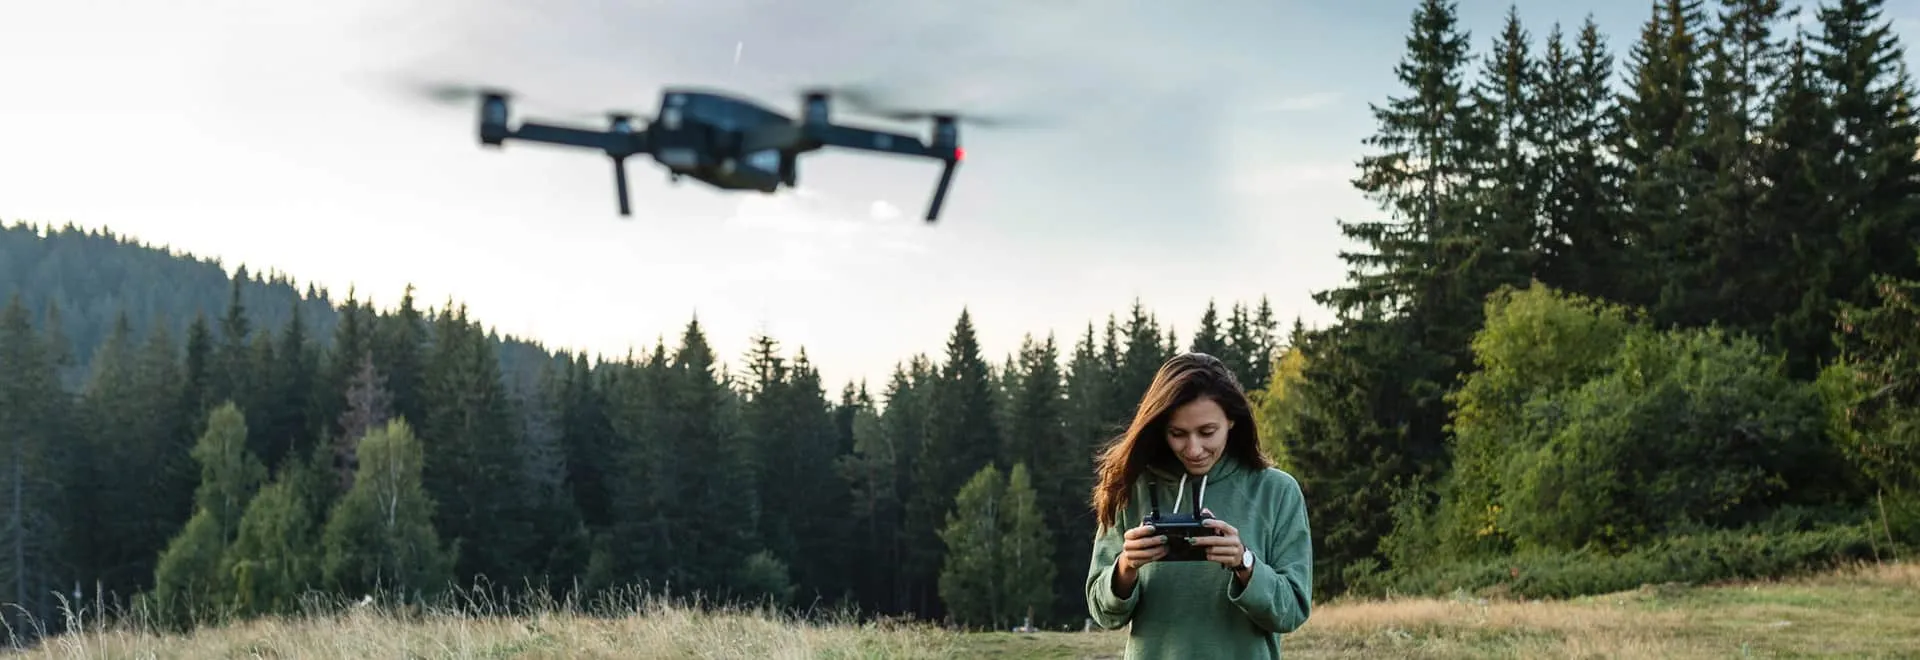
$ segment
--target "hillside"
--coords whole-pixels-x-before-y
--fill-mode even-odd
[[[0,304],[19,293],[37,328],[45,322],[48,308],[57,309],[58,321],[74,360],[66,373],[69,387],[90,370],[92,354],[108,336],[119,314],[124,312],[141,335],[157,327],[183,342],[191,322],[198,314],[216,320],[229,304],[237,280],[240,298],[255,325],[279,329],[287,324],[297,304],[308,334],[329,343],[339,320],[339,305],[344,301],[326,288],[300,284],[288,274],[240,265],[235,267],[179,249],[153,245],[108,229],[87,230],[71,225],[51,227],[0,218]],[[553,354],[537,342],[495,335],[494,340],[505,372],[526,383]],[[385,297],[401,292],[378,292]]]
[[[1886,563],[1802,578],[1693,587],[1656,586],[1555,602],[1425,598],[1333,602],[1318,606],[1308,624],[1285,641],[1287,658],[1416,657],[1440,659],[1497,657],[1659,659],[1766,657],[1881,658],[1911,653],[1920,642],[1920,567]],[[762,614],[702,614],[652,603],[626,602],[622,615],[594,616],[563,610],[523,617],[473,618],[435,611],[412,619],[368,607],[301,620],[269,619],[201,630],[186,637],[153,637],[122,626],[71,636],[20,656],[24,658],[211,658],[215,657],[390,658],[417,655],[452,658],[838,658],[1118,658],[1125,644],[1125,632],[963,633],[909,624],[806,623]]]

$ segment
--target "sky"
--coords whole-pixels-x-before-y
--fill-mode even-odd
[[[1197,5],[1129,0],[815,0],[807,3],[739,0],[337,0],[299,3],[228,0],[8,0],[0,5],[0,220],[106,227],[141,240],[296,278],[390,307],[409,283],[427,306],[454,301],[491,328],[561,347],[614,356],[675,340],[696,314],[722,360],[737,363],[755,332],[808,352],[831,388],[862,378],[879,388],[895,364],[918,352],[939,356],[961,310],[969,310],[988,360],[998,363],[1028,334],[1055,333],[1064,353],[1087,327],[1140,301],[1187,340],[1210,299],[1224,306],[1268,297],[1282,321],[1322,325],[1332,318],[1310,296],[1345,281],[1339,221],[1380,215],[1349,183],[1373,123],[1367,107],[1399,92],[1394,79],[1415,1],[1217,0]],[[1041,116],[1036,127],[962,129],[966,153],[938,225],[921,221],[939,171],[937,162],[823,150],[803,159],[800,190],[726,194],[689,181],[675,186],[651,159],[628,162],[634,216],[617,216],[610,162],[595,152],[513,143],[498,152],[476,144],[473,107],[426,104],[392,84],[397,79],[444,79],[504,86],[525,97],[517,116],[551,119],[621,107],[650,112],[664,86],[718,86],[792,113],[804,86],[879,82],[914,104]],[[1591,13],[1621,61],[1647,14],[1647,2],[1528,0],[1520,15],[1537,39],[1556,21],[1572,32]],[[1482,51],[1499,27],[1507,2],[1461,0],[1462,23]],[[1906,45],[1920,40],[1920,0],[1887,3]],[[869,121],[870,126],[915,131],[925,127]]]

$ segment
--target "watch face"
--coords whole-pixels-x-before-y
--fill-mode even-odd
[[[1244,549],[1242,559],[1241,567],[1250,567],[1253,562],[1253,556],[1250,549]]]

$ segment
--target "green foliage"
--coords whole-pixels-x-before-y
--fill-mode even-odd
[[[1035,484],[1025,463],[1016,463],[1009,474],[1003,499],[998,511],[1002,516],[1001,531],[1004,535],[1000,542],[1000,593],[1008,616],[1023,621],[1044,613],[1054,600],[1053,583],[1056,571],[1053,549],[1054,544],[1035,489]]]
[[[235,583],[223,560],[240,529],[242,517],[267,476],[266,469],[247,448],[248,429],[241,411],[229,401],[215,408],[208,419],[206,431],[192,449],[191,455],[201,468],[201,479],[194,495],[194,509],[184,528],[173,538],[160,556],[156,569],[153,599],[163,620],[176,626],[228,615]]]
[[[1297,437],[1301,400],[1298,390],[1305,365],[1305,356],[1299,347],[1290,347],[1273,359],[1271,382],[1265,390],[1254,390],[1248,393],[1254,409],[1255,422],[1260,434],[1262,449],[1281,469],[1291,472],[1292,468],[1287,449],[1288,438]]]
[[[399,418],[371,431],[357,443],[359,460],[353,487],[333,506],[321,534],[323,580],[332,592],[383,598],[395,595],[415,600],[440,593],[454,576],[453,551],[443,545],[432,521],[435,504],[424,488],[422,477],[424,450],[409,424]]]
[[[1403,563],[1430,549],[1451,557],[1485,556],[1520,549],[1623,551],[1677,533],[1734,526],[1763,518],[1784,504],[1817,500],[1834,461],[1823,434],[1817,393],[1807,384],[1786,378],[1781,360],[1748,338],[1730,338],[1716,330],[1659,332],[1628,319],[1624,310],[1536,285],[1522,292],[1504,292],[1489,299],[1487,326],[1473,342],[1479,369],[1469,375],[1456,394],[1454,469],[1441,484],[1438,510],[1429,520],[1405,511],[1395,549]]]
[[[1452,470],[1447,477],[1436,529],[1430,530],[1440,549],[1452,556],[1509,549],[1499,524],[1510,462],[1517,452],[1537,451],[1549,445],[1555,427],[1543,426],[1538,414],[1542,401],[1577,388],[1599,376],[1623,342],[1631,326],[1625,310],[1579,296],[1566,296],[1537,283],[1525,289],[1503,289],[1488,297],[1485,325],[1472,342],[1476,368],[1450,397],[1453,408]]]
[[[230,581],[234,611],[241,616],[295,613],[307,589],[321,585],[320,521],[313,514],[306,501],[310,496],[302,491],[320,486],[318,480],[301,470],[287,470],[254,497],[241,517],[235,539],[227,548],[221,562],[223,577]]]
[[[1617,554],[1594,549],[1524,551],[1509,555],[1441,560],[1401,566],[1392,571],[1372,575],[1352,587],[1351,595],[1380,596],[1389,594],[1447,596],[1458,591],[1521,598],[1567,598],[1628,590],[1651,584],[1677,583],[1696,584],[1743,578],[1787,577],[1820,571],[1875,558],[1871,526],[1853,521],[1828,521],[1810,529],[1780,529],[1773,526],[1705,531],[1666,537]]]
[[[1750,339],[1729,339],[1717,332],[1630,333],[1605,373],[1573,390],[1547,394],[1531,403],[1527,416],[1546,442],[1537,447],[1519,447],[1506,467],[1507,493],[1502,499],[1502,522],[1521,546],[1572,548],[1592,543],[1620,549],[1700,526],[1714,528],[1753,519],[1796,495],[1805,496],[1818,486],[1800,478],[1807,467],[1823,463],[1816,395],[1804,384],[1785,379],[1781,362]]]
[[[1005,492],[1004,472],[990,465],[977,471],[961,488],[947,517],[946,526],[940,530],[940,538],[946,547],[944,566],[939,577],[940,596],[946,604],[951,618],[962,625],[1000,628],[1007,618],[1001,569],[1004,513],[999,512]]]
[[[797,588],[791,578],[788,565],[769,551],[762,550],[747,557],[733,579],[733,590],[744,600],[752,602],[765,602],[778,606],[792,603]]]
[[[0,597],[18,606],[18,611],[6,613],[10,641],[21,642],[31,634],[28,618],[53,614],[53,603],[44,594],[59,587],[60,567],[67,561],[63,542],[85,525],[69,513],[68,488],[84,484],[70,467],[77,456],[66,448],[72,429],[68,421],[70,410],[58,387],[60,363],[59,344],[52,332],[37,332],[20,297],[16,292],[0,315],[0,386],[0,461],[4,461],[0,487],[0,514],[7,522],[0,530],[0,547],[6,559],[0,562]]]
[[[1013,621],[1051,604],[1054,567],[1049,556],[1051,542],[1035,500],[1032,481],[1024,464],[1016,464],[1009,475],[991,464],[976,472],[962,487],[939,535],[947,550],[939,581],[940,594],[955,622],[965,626],[1004,629]]]
[[[1295,342],[1305,367],[1266,427],[1287,429],[1286,449],[1316,520],[1317,593],[1338,594],[1344,580],[1406,574],[1437,563],[1489,560],[1515,552],[1629,552],[1680,534],[1738,527],[1794,504],[1876,512],[1883,551],[1899,543],[1900,523],[1918,500],[1877,475],[1908,473],[1904,417],[1917,401],[1880,392],[1914,368],[1885,361],[1920,332],[1894,319],[1882,333],[1855,333],[1867,309],[1896,310],[1885,283],[1920,280],[1913,254],[1920,226],[1913,87],[1878,0],[1831,0],[1814,11],[1818,30],[1801,35],[1778,1],[1660,0],[1625,58],[1625,93],[1612,93],[1613,57],[1589,18],[1571,45],[1556,24],[1536,56],[1515,10],[1479,58],[1469,57],[1450,1],[1418,2],[1398,77],[1406,91],[1374,109],[1380,128],[1353,184],[1393,216],[1392,221],[1342,224],[1365,248],[1343,256],[1352,267],[1347,286],[1315,296],[1340,312],[1337,322]],[[1480,59],[1479,79],[1467,84],[1459,74],[1470,59]],[[1539,280],[1540,290],[1499,291],[1527,277]],[[1817,385],[1808,381],[1836,357]]]
[[[1891,543],[1920,545],[1920,375],[1920,281],[1877,277],[1879,302],[1871,307],[1844,306],[1840,315],[1845,352],[1840,360],[1826,367],[1817,382],[1826,410],[1827,430],[1850,463],[1875,491],[1884,536]]]

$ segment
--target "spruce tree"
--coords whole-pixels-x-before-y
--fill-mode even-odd
[[[50,323],[44,334],[35,332],[21,295],[16,291],[0,314],[0,375],[0,438],[0,458],[5,481],[0,493],[0,513],[9,521],[0,532],[0,592],[19,608],[6,613],[14,643],[24,642],[34,627],[27,617],[42,620],[57,613],[46,594],[64,583],[71,526],[81,524],[67,508],[65,480],[76,475],[79,457],[68,453],[68,410],[59,381],[57,347],[48,337],[53,331]]]
[[[1557,23],[1549,36],[1537,90],[1540,148],[1539,174],[1545,177],[1541,191],[1542,234],[1540,280],[1557,288],[1613,300],[1623,299],[1627,292],[1619,282],[1628,249],[1620,223],[1620,172],[1618,163],[1609,155],[1607,143],[1616,130],[1616,108],[1611,84],[1616,64],[1597,25],[1589,14],[1582,25],[1570,52]]]
[[[944,512],[966,478],[995,461],[1001,445],[1001,431],[998,425],[989,367],[981,355],[969,312],[963,310],[947,343],[947,354],[928,402],[925,439],[914,467],[915,484],[908,512],[909,574],[922,585],[935,587],[942,554],[937,534]],[[916,608],[924,612],[939,612],[938,604],[929,599]],[[933,595],[930,587],[923,594]]]

